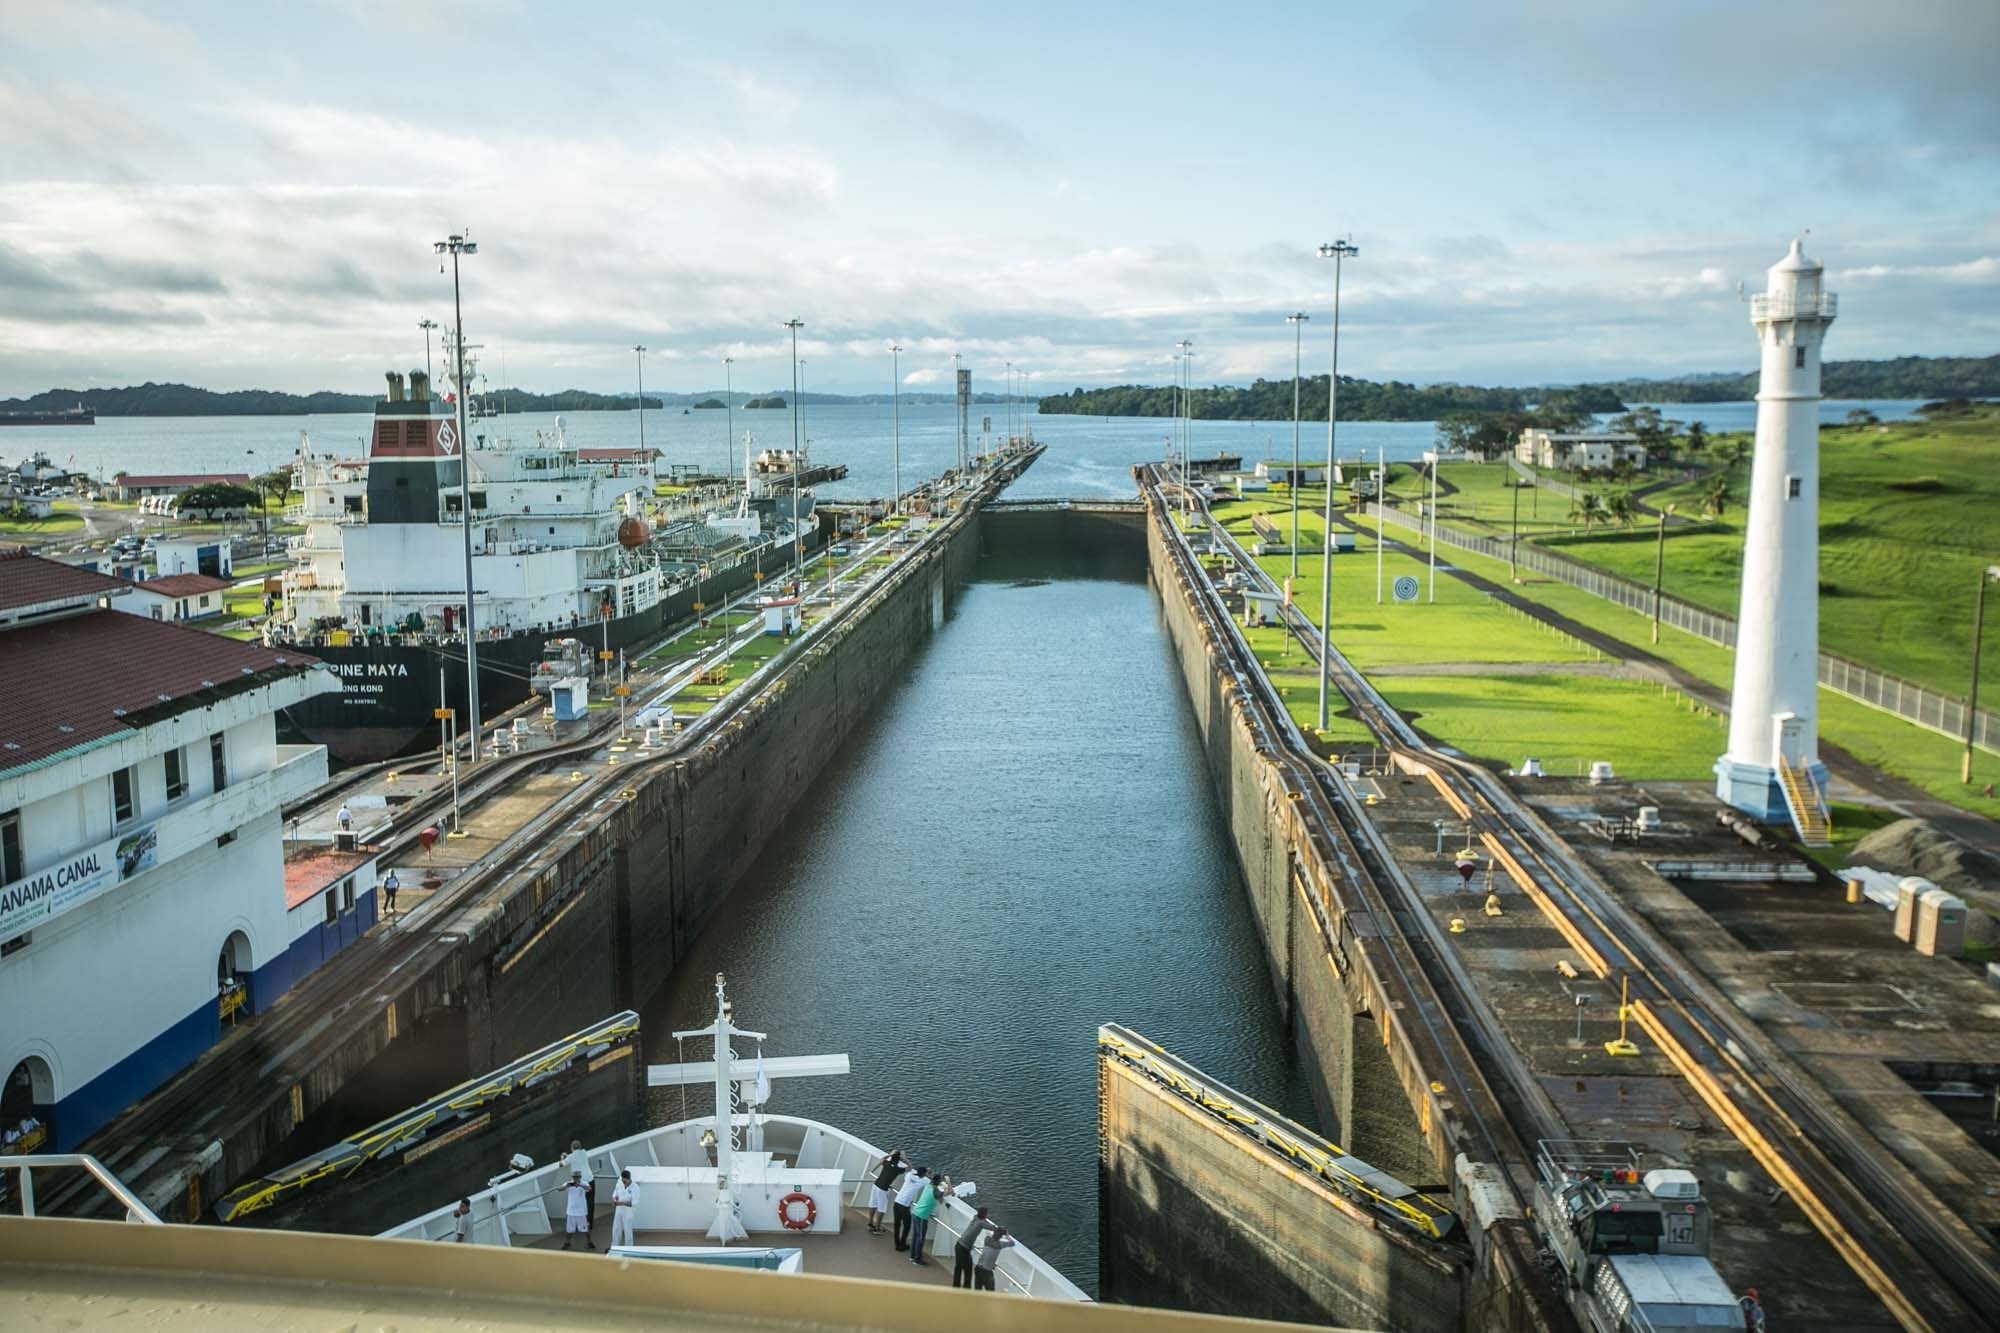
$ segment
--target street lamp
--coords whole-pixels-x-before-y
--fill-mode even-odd
[[[477,254],[477,246],[462,234],[451,234],[446,240],[434,243],[434,253],[451,255],[454,292],[455,333],[454,338],[457,445],[461,474],[461,519],[463,542],[465,597],[464,620],[467,680],[467,711],[469,727],[468,763],[479,762],[482,720],[479,703],[472,535],[472,499],[470,491],[470,468],[460,272],[460,256]]]
[[[1971,677],[1966,708],[1965,738],[1961,769],[1961,783],[1970,783],[1974,737],[1976,732],[1981,642],[1983,630],[1983,612],[1987,583],[2000,579],[2000,565],[1989,565],[1980,573],[1976,598],[1972,650]]]
[[[1006,435],[1011,439],[1013,428],[1013,362],[1005,361],[1004,407],[1003,418]]]
[[[900,486],[900,378],[899,359],[902,348],[900,344],[892,343],[892,413],[893,417],[892,498],[895,513],[901,514],[902,493]]]
[[[1180,409],[1178,427],[1180,438],[1182,493],[1182,504],[1184,511],[1188,508],[1187,488],[1190,471],[1188,460],[1191,446],[1191,340],[1183,339],[1176,343],[1179,361]]]
[[[792,456],[791,483],[792,533],[794,552],[794,583],[796,587],[802,576],[802,543],[799,528],[799,477],[801,466],[798,409],[798,367],[797,346],[798,330],[804,325],[796,317],[781,325],[791,330],[793,373],[792,410],[794,438]]]
[[[430,332],[439,327],[436,321],[427,318],[420,321],[418,327],[424,331],[426,342],[426,380],[428,385],[432,374],[431,343]]]
[[[1310,319],[1303,311],[1286,316],[1286,321],[1294,325],[1295,333],[1294,420],[1294,433],[1290,481],[1292,529],[1291,550],[1291,575],[1295,581],[1298,574],[1298,550],[1300,537],[1298,499],[1300,479],[1300,400],[1302,341],[1302,325]],[[1326,484],[1332,485],[1330,475]]]
[[[639,430],[639,446],[643,460],[645,447],[644,428],[644,416],[645,406],[643,390],[643,358],[647,348],[642,344],[633,347],[637,358],[638,390],[638,397],[637,401]]]
[[[1332,309],[1331,352],[1329,385],[1328,448],[1326,471],[1325,529],[1323,536],[1322,594],[1320,674],[1317,716],[1317,729],[1323,733],[1328,728],[1328,695],[1330,671],[1330,601],[1333,543],[1333,488],[1331,480],[1334,471],[1337,422],[1338,343],[1341,265],[1345,258],[1358,256],[1358,248],[1348,239],[1318,246],[1318,256],[1335,260],[1335,280]],[[1383,539],[1378,528],[1377,542]]]
[[[733,467],[734,442],[733,437],[733,387],[732,370],[734,358],[726,355],[722,360],[725,367],[725,463],[722,474],[727,477]]]
[[[1652,593],[1652,609],[1651,642],[1657,646],[1660,636],[1664,551],[1664,540],[1668,517],[1675,511],[1676,506],[1670,503],[1664,506],[1659,512],[1655,575]],[[1516,502],[1516,515],[1518,512],[1518,496]]]

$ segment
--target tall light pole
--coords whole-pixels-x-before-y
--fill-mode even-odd
[[[1192,378],[1190,367],[1194,362],[1194,343],[1185,337],[1174,345],[1178,353],[1180,375],[1173,376],[1180,382],[1180,420],[1174,424],[1180,433],[1180,506],[1188,509],[1188,449],[1194,442],[1194,407],[1188,400]]]
[[[1656,548],[1656,563],[1652,594],[1651,641],[1655,645],[1659,644],[1664,554],[1664,540],[1668,517],[1675,511],[1675,505],[1667,504],[1660,510]],[[1518,512],[1518,496],[1516,502],[1516,515]]]
[[[643,358],[647,348],[642,344],[633,347],[637,358],[638,394],[637,400],[639,429],[639,445],[642,455],[645,447],[644,426],[644,416],[645,406],[643,388]]]
[[[1013,363],[1007,360],[1004,364],[1003,411],[1004,432],[1009,439],[1012,434],[1012,409]]]
[[[1316,728],[1323,733],[1328,728],[1328,694],[1330,674],[1330,603],[1333,544],[1333,488],[1331,478],[1334,469],[1337,425],[1338,345],[1341,265],[1345,258],[1358,256],[1358,249],[1347,238],[1330,244],[1320,244],[1318,256],[1335,260],[1335,280],[1332,309],[1331,352],[1329,386],[1327,477],[1323,541],[1320,675]]]
[[[426,343],[426,379],[428,384],[432,375],[431,340],[431,332],[440,326],[435,321],[427,318],[420,321],[418,327],[424,331]]]
[[[793,395],[792,393],[794,444],[792,455],[791,485],[792,495],[792,533],[794,552],[794,583],[796,588],[802,577],[802,540],[799,528],[799,478],[802,466],[798,411],[798,382],[799,378],[797,348],[798,331],[803,322],[794,317],[782,325],[791,331],[792,345]]]
[[[1989,565],[1980,572],[1975,605],[1972,648],[1971,677],[1966,708],[1965,737],[1961,768],[1961,782],[1970,784],[1971,778],[1974,738],[1976,733],[1981,641],[1983,630],[1983,614],[1987,583],[2000,579],[2000,565]]]
[[[954,401],[958,408],[959,423],[958,440],[958,468],[961,482],[966,466],[966,416],[967,408],[964,402],[958,398],[958,375],[963,354],[955,352],[951,355],[954,363]]]
[[[1300,393],[1302,362],[1302,325],[1310,319],[1303,311],[1286,316],[1286,320],[1294,325],[1295,333],[1294,419],[1294,432],[1290,480],[1292,528],[1291,549],[1291,576],[1295,581],[1298,575],[1298,550],[1300,538],[1298,496],[1300,480]],[[1329,475],[1325,481],[1330,488],[1332,483]]]
[[[902,348],[900,344],[892,343],[892,400],[893,430],[892,475],[892,501],[895,513],[900,514],[902,494],[900,486],[900,376],[899,359]]]
[[[461,471],[461,520],[463,541],[465,596],[464,619],[467,680],[468,762],[476,764],[480,759],[481,723],[478,683],[472,529],[472,497],[470,491],[470,467],[460,272],[460,256],[477,254],[477,246],[462,234],[451,234],[446,240],[434,243],[434,254],[451,254],[454,295],[455,334],[454,339],[457,447]]]
[[[726,355],[722,360],[725,367],[725,465],[723,471],[724,476],[728,476],[733,467],[734,442],[733,437],[733,385],[732,370],[734,358]]]

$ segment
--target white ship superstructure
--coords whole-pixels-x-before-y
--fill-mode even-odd
[[[666,591],[661,570],[646,546],[651,533],[645,515],[652,488],[650,469],[608,470],[584,465],[560,427],[525,444],[489,434],[476,422],[470,448],[461,452],[449,403],[432,395],[423,372],[412,372],[408,394],[399,374],[389,374],[389,397],[378,406],[368,457],[360,460],[313,454],[303,447],[296,469],[303,500],[289,515],[307,527],[290,545],[297,565],[284,577],[285,620],[295,638],[374,631],[449,636],[458,625],[465,599],[459,468],[470,468],[474,585],[481,636],[537,633],[642,613],[660,602]]]

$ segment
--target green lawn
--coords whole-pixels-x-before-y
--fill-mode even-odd
[[[732,691],[745,679],[784,649],[789,641],[776,635],[760,635],[736,649],[727,662],[728,679],[722,684],[691,684],[678,691],[670,702],[676,713],[704,713]]]
[[[1821,430],[1820,639],[1831,651],[1963,698],[1968,682],[1973,598],[1980,570],[2000,557],[2000,408],[1961,418],[1875,427],[1832,427]],[[1733,616],[1737,609],[1748,461],[1733,472],[1730,505],[1720,520],[1668,530],[1664,580],[1666,591]],[[1553,550],[1645,583],[1653,579],[1654,535],[1643,522],[1632,530],[1549,540]],[[1699,483],[1665,490],[1649,499],[1657,505],[1676,501],[1684,512],[1699,513]],[[1982,690],[2000,690],[2000,652],[1988,652],[1982,665]]]
[[[1516,522],[1514,472],[1505,461],[1481,464],[1443,464],[1439,480],[1457,488],[1456,494],[1439,494],[1438,508],[1441,523],[1458,525],[1491,537],[1512,531]],[[1579,527],[1569,519],[1571,500],[1545,487],[1523,486],[1518,495],[1518,529],[1524,538],[1568,534]],[[1412,472],[1391,481],[1390,494],[1410,502],[1430,499],[1426,479]]]
[[[32,518],[18,515],[9,511],[0,511],[0,536],[20,538],[29,541],[40,541],[78,530],[83,526],[83,518],[73,513],[57,512],[46,518]]]
[[[1981,798],[1977,793],[1984,781],[2000,781],[2000,758],[1980,751],[1975,756],[1975,784],[1969,788],[1958,783],[1960,743],[1824,689],[1820,691],[1819,733],[1824,739],[1952,804],[2000,819],[2000,799]],[[1525,596],[1580,623],[1650,651],[1727,692],[1732,680],[1733,651],[1664,625],[1659,645],[1649,643],[1649,619],[1565,584],[1549,581],[1523,583],[1518,590]],[[1506,563],[1455,550],[1452,563],[1501,583],[1507,579]]]
[[[1726,741],[1726,720],[1692,708],[1650,682],[1559,676],[1485,676],[1481,677],[1377,677],[1375,685],[1414,725],[1438,740],[1491,763],[1518,766],[1526,756],[1540,759],[1547,773],[1557,776],[1581,776],[1595,760],[1610,761],[1619,777],[1637,780],[1703,780]]]

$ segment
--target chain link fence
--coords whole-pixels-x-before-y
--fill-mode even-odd
[[[1965,738],[1966,701],[1822,651],[1818,655],[1818,682],[1830,690],[1955,739]],[[1652,588],[1523,542],[1513,556],[1518,567],[1559,581],[1646,616],[1653,614]],[[1737,638],[1735,619],[1664,594],[1660,597],[1660,622],[1733,650]],[[1441,524],[1437,528],[1437,542],[1504,562],[1510,560],[1508,541],[1466,533]],[[1976,715],[1973,743],[1980,748],[2000,754],[2000,717],[1982,708]],[[1388,522],[1424,535],[1423,519],[1393,506],[1384,511]]]

